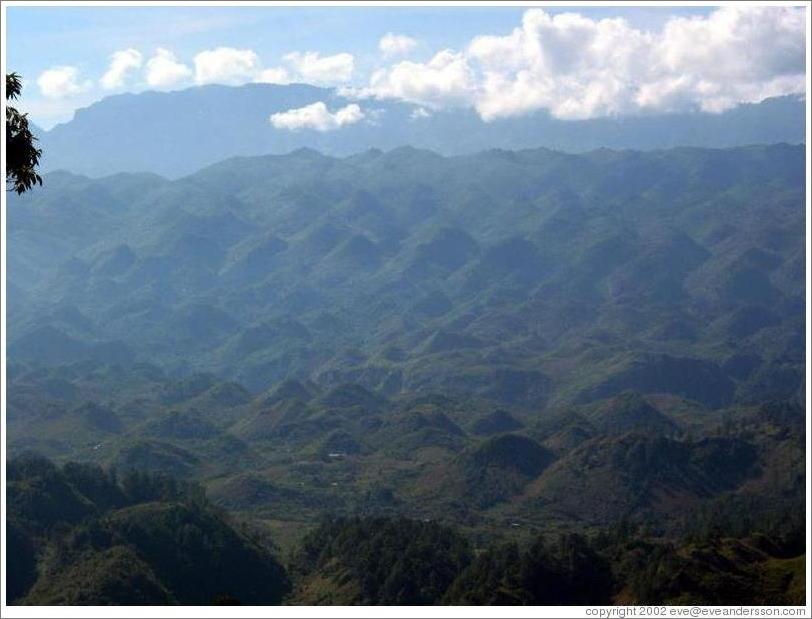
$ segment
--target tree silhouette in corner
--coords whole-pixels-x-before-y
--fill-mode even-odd
[[[22,114],[14,107],[7,105],[6,110],[6,182],[9,189],[21,194],[30,189],[36,184],[42,184],[42,179],[36,171],[42,151],[34,146],[35,139],[29,128],[27,114]],[[22,84],[19,76],[15,73],[6,74],[6,100],[16,100],[22,91]]]

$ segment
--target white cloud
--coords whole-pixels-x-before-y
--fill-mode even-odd
[[[254,80],[254,81],[259,83],[282,84],[286,84],[290,83],[290,76],[287,70],[283,67],[275,67],[261,70]]]
[[[505,36],[476,36],[463,51],[442,50],[427,63],[400,62],[373,73],[367,87],[354,90],[355,96],[403,99],[431,108],[454,106],[473,106],[484,120],[516,116],[544,108],[558,118],[579,119],[636,113],[697,110],[719,112],[744,102],[758,102],[767,97],[805,92],[805,9],[785,6],[751,6],[743,5],[722,6],[706,16],[670,18],[660,32],[638,29],[621,18],[594,20],[575,13],[551,15],[539,8],[525,11],[521,25]]]
[[[146,64],[147,83],[154,87],[168,87],[193,78],[196,84],[226,84],[237,85],[249,82],[283,84],[299,81],[316,84],[336,84],[350,80],[354,71],[354,57],[348,53],[341,53],[329,56],[322,56],[317,52],[291,52],[282,58],[287,66],[263,67],[259,56],[252,49],[239,49],[223,46],[201,51],[194,56],[194,71],[179,61],[171,51],[159,48]]]
[[[413,120],[417,120],[427,118],[431,116],[430,112],[424,108],[418,107],[411,112],[410,117]]]
[[[341,53],[329,56],[322,56],[317,52],[310,51],[305,53],[293,52],[285,55],[284,59],[305,82],[320,84],[339,83],[349,81],[352,77],[354,70],[354,58],[352,54],[346,53]]]
[[[57,66],[44,71],[37,79],[37,83],[41,93],[44,97],[52,99],[60,99],[74,96],[86,91],[92,87],[92,83],[87,80],[80,82],[78,68],[71,66]]]
[[[324,132],[338,129],[343,126],[357,123],[365,118],[365,114],[357,104],[350,104],[331,113],[324,102],[320,101],[309,105],[270,115],[270,122],[275,128],[291,130],[304,129],[312,129]]]
[[[652,34],[634,29],[624,19],[606,19],[595,21],[573,13],[552,16],[541,10],[530,10],[524,13],[521,27],[504,37],[483,36],[475,38],[469,46],[468,53],[481,70],[482,82],[474,105],[484,119],[518,115],[540,108],[547,108],[555,116],[562,118],[586,118],[621,113],[628,108],[636,83],[649,69],[648,53],[654,42]]]
[[[406,55],[414,49],[418,45],[418,40],[405,35],[398,35],[390,32],[384,35],[379,42],[379,48],[385,58],[389,58],[393,57]]]
[[[71,121],[77,109],[91,105],[96,99],[92,91],[88,90],[74,97],[59,99],[39,97],[32,97],[26,100],[25,111],[29,114],[29,118],[35,122],[37,126],[45,130],[49,130],[57,124]]]
[[[229,47],[219,47],[212,50],[206,50],[199,53],[194,57],[195,73],[195,81],[199,84],[217,83],[222,84],[242,84],[253,80],[260,71],[260,59],[254,51],[247,49],[237,49]]]
[[[120,88],[124,85],[128,73],[141,67],[143,61],[142,54],[136,49],[131,48],[114,52],[110,58],[110,63],[109,67],[100,80],[100,84],[103,88],[108,90]]]
[[[146,62],[146,80],[149,86],[159,88],[166,88],[188,80],[192,76],[192,72],[190,68],[177,60],[176,56],[169,50],[162,48],[157,48],[155,54]]]
[[[772,7],[724,6],[704,19],[675,18],[669,21],[664,30],[662,39],[655,49],[659,72],[672,79],[681,78],[683,83],[670,94],[671,98],[687,97],[705,111],[722,111],[742,102],[757,102],[772,96],[805,92],[805,30],[807,19],[806,10],[794,7]],[[641,95],[640,105],[650,104],[651,90]]]
[[[475,76],[464,54],[445,50],[438,53],[427,63],[404,61],[387,68],[376,71],[371,77],[369,88],[358,91],[359,97],[372,95],[381,98],[395,98],[434,108],[450,105],[459,105],[468,103],[475,95]]]

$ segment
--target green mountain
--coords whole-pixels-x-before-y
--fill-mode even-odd
[[[798,396],[802,388],[804,317],[804,147],[777,145],[726,150],[679,149],[646,153],[601,151],[576,156],[547,151],[493,151],[451,158],[407,148],[337,159],[302,150],[288,155],[228,160],[175,182],[148,175],[122,175],[92,180],[63,173],[50,175],[43,190],[9,201],[9,284],[15,295],[9,306],[10,359],[52,365],[81,360],[118,364],[147,360],[175,375],[203,372],[229,378],[257,394],[285,380],[313,381],[327,388],[351,382],[390,397],[437,392],[532,409],[611,397],[629,389],[648,394],[669,393],[713,409],[737,403]]]
[[[47,174],[42,189],[9,200],[7,417],[9,545],[16,559],[9,576],[10,599],[25,604],[143,603],[498,604],[798,602],[803,599],[805,455],[805,148],[782,144],[720,150],[596,151],[576,156],[547,150],[487,151],[453,158],[407,147],[334,159],[306,149],[285,155],[230,159],[174,181],[146,173],[91,179],[63,172]]]
[[[433,523],[404,520],[364,519],[327,521],[303,540],[291,568],[302,575],[292,599],[293,603],[312,605],[339,604],[425,605],[437,603],[456,576],[470,560],[471,550],[466,540],[453,530]]]
[[[646,432],[591,439],[557,457],[530,438],[511,433],[482,440],[460,437],[465,447],[427,444],[405,461],[372,436],[366,437],[366,453],[332,453],[289,448],[289,441],[257,440],[267,456],[245,468],[226,460],[218,472],[198,461],[185,472],[202,480],[204,486],[117,463],[117,469],[69,462],[60,467],[38,456],[22,455],[8,463],[9,600],[18,604],[209,604],[213,603],[374,604],[564,604],[590,603],[797,604],[804,599],[804,413],[798,405],[770,404],[716,419],[701,438],[672,439]],[[418,399],[404,408],[425,410],[442,403],[452,416],[465,409],[444,398]],[[209,443],[184,434],[165,437],[202,455],[211,452]],[[616,400],[598,404],[582,414],[617,408]],[[105,461],[100,449],[77,454]],[[626,394],[622,403],[641,403],[640,395]],[[137,444],[125,435],[122,445]]]
[[[234,523],[207,503],[199,488],[178,484],[173,478],[132,472],[117,480],[114,473],[94,466],[70,463],[60,469],[45,459],[28,456],[8,463],[8,512],[16,546],[28,550],[23,555],[9,554],[9,602],[20,604],[54,605],[121,604],[208,604],[227,597],[245,603],[278,604],[291,586],[284,570],[259,541],[234,528]]]

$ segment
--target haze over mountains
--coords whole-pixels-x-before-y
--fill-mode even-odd
[[[4,605],[421,605],[648,606],[663,615],[665,606],[802,606],[808,596],[807,230],[808,7],[736,2],[713,6],[384,7],[183,6],[11,7],[3,25],[12,103],[4,228],[4,422],[7,478],[3,495]]]
[[[331,132],[273,130],[267,115],[326,99],[330,111],[350,102],[309,86],[243,86],[110,97],[42,136],[49,167],[41,188],[8,199],[8,426],[11,600],[24,604],[169,603],[426,604],[801,603],[804,591],[805,179],[802,102],[779,98],[721,114],[562,122],[539,116],[485,124],[464,112],[417,115],[409,104],[373,103],[383,112]]]
[[[471,108],[461,108],[432,111],[412,104],[388,100],[365,99],[356,101],[341,96],[340,91],[302,84],[286,85],[250,84],[237,87],[212,85],[171,92],[149,92],[111,96],[76,112],[74,119],[39,134],[44,153],[43,170],[64,170],[95,177],[121,172],[151,172],[174,179],[229,157],[285,153],[308,146],[328,155],[345,156],[373,148],[388,150],[405,145],[433,150],[445,155],[466,154],[492,148],[519,149],[543,147],[570,152],[583,152],[599,148],[651,150],[678,146],[723,147],[784,142],[798,144],[805,140],[804,101],[797,97],[770,98],[758,104],[744,104],[719,114],[697,113],[663,114],[582,120],[557,120],[544,111],[485,123]],[[354,103],[360,106],[360,118],[329,130],[276,128],[269,121],[271,114],[298,109],[323,101],[329,114]]]
[[[630,388],[674,393],[713,407],[774,394],[786,398],[800,392],[803,359],[804,147],[780,145],[722,150],[679,149],[646,153],[602,151],[572,156],[547,150],[493,151],[449,158],[412,148],[367,152],[340,160],[303,149],[287,155],[231,159],[174,182],[150,175],[120,175],[94,180],[63,173],[50,174],[41,190],[9,201],[10,355],[52,365],[81,357],[151,361],[173,372],[212,371],[260,392],[287,378],[359,383],[388,395],[432,391],[485,395],[499,402],[541,406],[552,400],[587,400]]]

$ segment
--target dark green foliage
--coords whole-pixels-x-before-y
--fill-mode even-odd
[[[631,541],[614,551],[620,559],[614,565],[618,577],[627,587],[626,593],[642,604],[671,604],[686,605],[699,604],[722,605],[801,604],[803,600],[803,556],[787,559],[776,558],[769,547],[761,548],[765,540],[757,538],[741,540],[724,539],[680,546],[668,543],[654,543]]]
[[[471,430],[474,434],[483,435],[489,435],[505,433],[521,429],[523,425],[505,410],[496,410],[476,420],[471,426]]]
[[[106,433],[119,433],[123,428],[121,421],[113,411],[107,408],[92,402],[86,402],[78,407],[73,411],[88,427]]]
[[[285,572],[264,547],[235,529],[229,519],[208,504],[202,488],[164,476],[129,470],[119,479],[115,472],[88,464],[66,463],[61,469],[41,457],[29,456],[9,461],[9,551],[9,572],[15,575],[9,582],[9,600],[30,604],[204,604],[224,595],[249,603],[278,604],[290,588]]]
[[[760,474],[758,452],[753,444],[738,437],[710,437],[693,441],[636,434],[627,434],[616,438],[596,438],[584,441],[547,469],[534,485],[531,501],[566,517],[607,524],[632,514],[656,513],[661,520],[684,511],[697,502],[736,488]]]
[[[610,604],[614,584],[609,564],[604,557],[600,556],[582,536],[573,534],[560,537],[551,543],[539,537],[527,550],[521,551],[513,544],[483,553],[458,577],[444,598],[444,603],[455,605],[502,605],[506,604],[557,605]]]
[[[135,470],[168,473],[180,477],[189,476],[200,461],[198,457],[183,448],[161,441],[152,441],[136,440],[126,442],[113,459],[113,464],[122,471]]]
[[[443,594],[459,572],[470,560],[470,550],[466,541],[453,530],[435,523],[419,522],[402,519],[357,519],[349,520],[337,519],[323,522],[320,527],[306,537],[294,562],[294,570],[305,577],[296,594],[298,601],[305,603],[409,605],[434,604],[439,602]],[[312,582],[317,579],[335,583],[336,589],[347,592],[347,599],[333,598],[331,588],[323,592]],[[346,588],[347,581],[351,581],[355,586]]]
[[[30,536],[16,523],[17,515],[6,520],[4,541],[6,545],[7,561],[10,568],[6,573],[6,593],[8,602],[12,604],[26,593],[36,581],[37,577],[35,548]]]
[[[476,448],[469,456],[472,464],[478,467],[492,467],[515,470],[520,474],[532,477],[539,475],[552,461],[551,455],[534,441],[528,438],[517,435],[506,434],[486,441]]]
[[[208,439],[214,437],[218,433],[216,428],[202,416],[199,411],[193,409],[185,411],[169,411],[162,417],[150,423],[144,430],[145,435],[155,438],[172,439]]]
[[[287,589],[287,580],[281,567],[229,527],[219,516],[190,504],[173,503],[162,505],[150,504],[136,506],[116,512],[100,522],[101,535],[111,535],[111,544],[125,543],[134,549],[152,569],[156,576],[181,604],[194,604],[207,603],[218,595],[230,595],[246,603],[274,604],[280,602]]]
[[[700,542],[717,541],[726,537],[733,538],[743,538],[759,536],[770,540],[771,554],[785,558],[794,557],[805,553],[805,504],[796,496],[767,495],[763,496],[741,495],[732,494],[721,496],[699,507],[687,517],[684,527],[688,540]]]
[[[42,179],[36,171],[42,153],[41,149],[36,148],[34,144],[37,140],[33,135],[29,127],[27,114],[21,113],[14,107],[6,104],[6,182],[17,194],[21,194],[30,189],[37,184],[42,184]],[[16,100],[22,92],[22,83],[20,78],[16,73],[6,74],[6,100]]]
[[[714,409],[729,404],[733,398],[735,385],[715,363],[689,358],[677,358],[666,355],[646,355],[641,358],[633,360],[629,365],[606,381],[581,396],[581,401],[589,401],[609,396],[628,389],[644,392],[658,392],[673,393],[689,399],[697,400]]]
[[[79,554],[68,563],[56,567],[36,583],[22,602],[31,605],[165,605],[175,603],[175,599],[160,583],[150,568],[133,550],[126,546],[114,546],[106,549],[93,549]]]
[[[802,497],[784,500],[727,495],[694,512],[670,537],[659,537],[625,520],[590,537],[575,533],[538,536],[530,543],[493,544],[474,554],[467,539],[448,526],[399,518],[329,518],[299,541],[289,566],[294,588],[288,602],[302,604],[597,605],[617,602],[655,604],[801,604],[804,598],[803,561],[805,523]],[[70,463],[60,469],[42,458],[30,456],[9,462],[9,601],[27,604],[278,604],[290,589],[288,576],[269,552],[269,542],[258,528],[236,522],[209,506],[199,488],[159,475],[128,473],[119,482],[115,473],[93,466]],[[61,484],[64,496],[49,493],[55,512],[48,518],[26,509],[18,496]],[[82,517],[60,509],[62,500],[83,500],[87,510]],[[759,417],[770,424],[788,413],[786,407],[770,406]],[[494,447],[497,461],[508,455]],[[385,491],[377,500],[393,501]]]
[[[250,515],[291,523],[292,528],[306,527],[324,514],[407,514],[414,517],[446,518],[487,529],[489,537],[514,522],[577,527],[607,524],[623,517],[656,519],[662,529],[670,529],[700,505],[728,493],[793,501],[803,490],[803,412],[797,403],[777,403],[756,407],[735,407],[724,412],[706,411],[694,403],[628,393],[582,406],[537,412],[503,409],[510,419],[528,420],[527,429],[480,439],[464,430],[493,411],[493,403],[435,395],[391,400],[353,384],[328,389],[290,381],[237,407],[206,395],[229,383],[216,382],[201,393],[197,388],[168,408],[162,401],[173,381],[162,374],[141,368],[132,371],[97,365],[56,369],[10,368],[11,405],[19,412],[9,418],[11,453],[34,447],[61,459],[80,457],[116,467],[120,483],[131,470],[158,472],[205,484],[219,505]],[[114,386],[120,400],[99,405],[99,410],[112,411],[122,424],[122,433],[101,435],[70,412],[90,409],[85,405],[65,411],[59,400],[43,399],[41,386],[71,378],[71,397],[79,402]],[[391,500],[379,501],[374,492],[379,488],[390,488]],[[81,500],[74,500],[79,518],[87,511]]]
[[[193,502],[203,502],[205,496],[203,490],[194,484],[180,483],[172,477],[164,474],[157,474],[135,470],[129,470],[121,475],[121,489],[130,504],[153,502],[169,502],[184,499]]]
[[[68,462],[62,468],[62,472],[66,481],[80,494],[86,498],[98,508],[103,511],[120,507],[132,502],[140,500],[128,490],[132,474],[128,473],[124,475],[120,486],[116,469],[103,470],[100,466],[93,464],[73,462]],[[150,479],[151,484],[156,480]]]
[[[8,512],[21,522],[25,523],[26,528],[36,534],[45,534],[63,523],[74,524],[97,512],[95,506],[71,485],[63,472],[47,459],[34,455],[24,455],[8,463],[7,474],[7,490]],[[103,486],[105,481],[98,480]]]
[[[478,555],[472,563],[456,578],[443,598],[443,603],[451,605],[516,605],[529,604],[531,595],[522,587],[522,571],[524,557],[515,543],[501,548],[489,549]]]
[[[458,462],[465,485],[465,497],[482,508],[507,499],[521,490],[527,482],[537,477],[554,460],[554,456],[547,450],[531,439],[520,435],[505,434],[488,440],[460,456]]]
[[[358,407],[365,410],[373,411],[378,409],[385,403],[382,399],[361,386],[356,384],[344,384],[333,389],[322,397],[319,401],[324,405],[330,407],[341,408]]]
[[[657,410],[636,392],[625,392],[608,401],[597,404],[587,415],[598,433],[608,435],[617,435],[632,432],[657,436],[663,435],[668,436],[676,434],[678,430],[677,425],[668,417]]]

